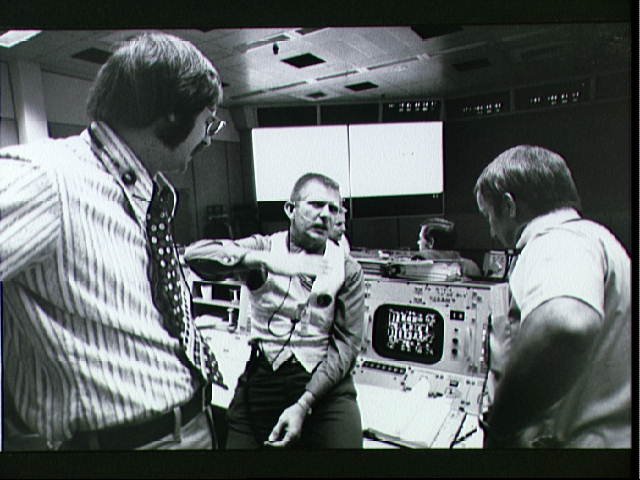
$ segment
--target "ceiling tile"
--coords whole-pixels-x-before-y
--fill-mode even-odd
[[[207,30],[191,29],[171,29],[166,31],[191,41],[213,61],[226,84],[224,106],[288,103],[349,102],[368,99],[415,96],[467,95],[571,77],[631,69],[631,25],[623,23],[561,23],[513,25],[463,25],[462,30],[423,40],[408,26],[350,27],[296,26]],[[142,30],[46,30],[33,39],[10,49],[0,49],[0,61],[19,59],[41,63],[43,70],[89,80],[94,78],[99,65],[72,58],[73,54],[89,48],[113,50],[115,44]],[[326,62],[302,68],[294,68],[281,60],[306,53],[322,58]],[[453,65],[471,62],[486,58],[485,67],[467,71],[458,71]],[[368,81],[378,85],[377,89],[354,92],[347,89],[346,85]],[[311,101],[306,95],[320,91],[326,93],[326,97]],[[278,55],[273,54],[273,41],[279,43]],[[321,28],[303,34],[301,28]]]

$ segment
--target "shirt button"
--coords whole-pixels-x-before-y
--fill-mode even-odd
[[[123,183],[125,183],[125,185],[132,185],[136,182],[137,178],[134,172],[130,170],[125,172],[124,172],[122,176]]]

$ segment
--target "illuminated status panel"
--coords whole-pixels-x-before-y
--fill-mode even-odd
[[[490,361],[490,325],[505,321],[508,310],[508,284],[491,282],[435,282],[423,280],[404,280],[367,274],[364,281],[365,311],[365,338],[353,372],[365,432],[375,432],[374,438],[391,438],[414,441],[413,448],[482,448],[482,433],[477,421],[491,401],[487,380]]]
[[[444,343],[444,317],[436,310],[419,307],[409,307],[401,305],[390,305],[386,304],[379,307],[374,314],[372,348],[381,356],[394,359],[414,361],[430,365],[438,362],[442,358]]]
[[[409,370],[428,370],[432,372],[484,378],[488,369],[489,359],[489,324],[492,317],[496,320],[506,316],[508,308],[508,286],[503,283],[477,282],[433,282],[407,281],[377,277],[366,277],[365,282],[365,306],[367,322],[361,357],[369,368],[392,372],[399,368]]]

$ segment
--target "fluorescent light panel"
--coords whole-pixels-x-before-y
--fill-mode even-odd
[[[41,30],[9,30],[0,35],[0,46],[7,48],[10,48],[18,44],[30,39],[41,32]]]

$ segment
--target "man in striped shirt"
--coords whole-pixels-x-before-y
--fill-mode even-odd
[[[0,149],[0,278],[3,282],[2,316],[5,411],[5,451],[17,447],[10,432],[29,432],[42,440],[44,448],[109,449],[149,449],[214,448],[215,440],[207,398],[208,386],[178,357],[179,343],[164,326],[163,315],[154,304],[150,278],[151,260],[145,227],[155,177],[165,171],[183,171],[195,153],[208,145],[221,124],[214,116],[222,95],[221,82],[215,67],[190,43],[165,34],[143,34],[115,51],[99,72],[87,103],[92,125],[77,136]]]
[[[364,325],[364,303],[363,274],[360,265],[336,243],[327,239],[342,205],[337,183],[324,175],[312,173],[302,176],[294,185],[290,199],[285,205],[285,213],[290,221],[290,229],[266,236],[257,235],[234,241],[202,240],[186,248],[185,257],[196,272],[204,275],[248,269],[244,275],[250,293],[252,354],[244,373],[240,377],[227,414],[228,424],[227,449],[251,449],[266,446],[277,447],[294,446],[306,448],[362,448],[361,418],[351,371],[361,347]]]

